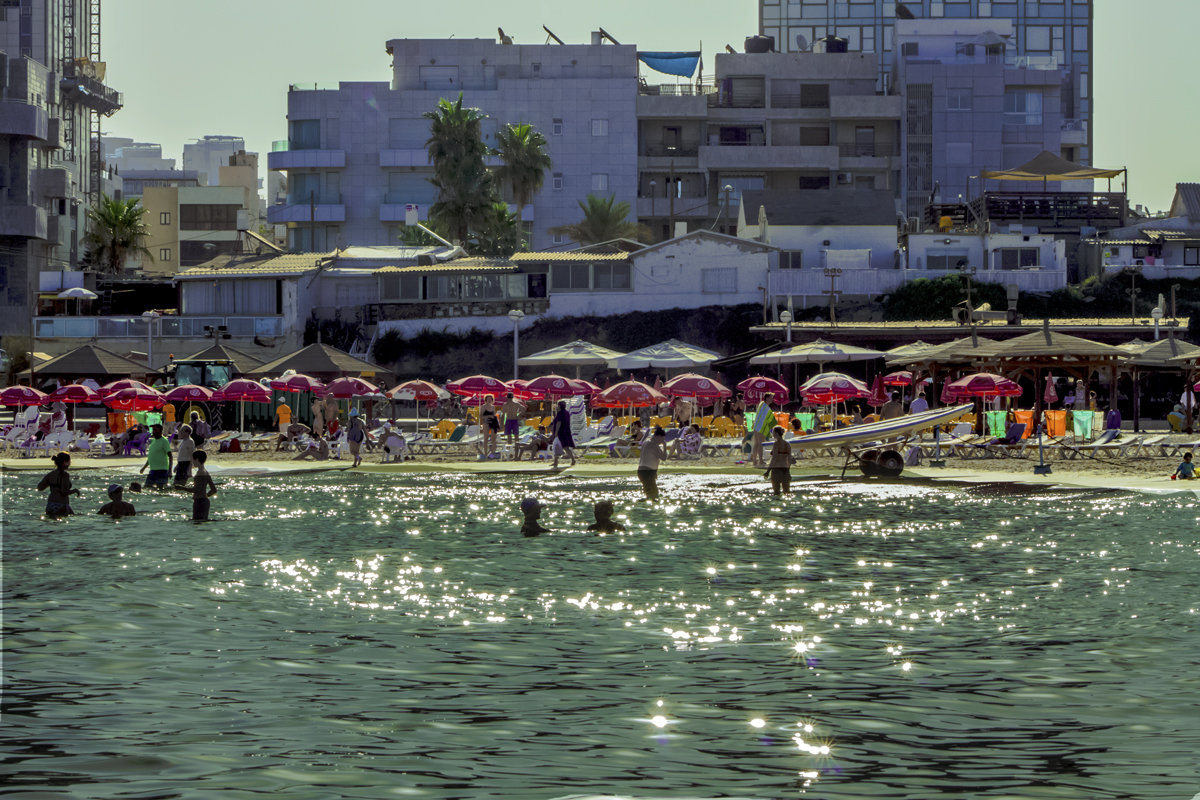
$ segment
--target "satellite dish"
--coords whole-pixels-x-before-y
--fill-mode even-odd
[[[798,52],[807,52],[809,49],[809,44],[805,36],[798,33],[795,37],[796,48]]]

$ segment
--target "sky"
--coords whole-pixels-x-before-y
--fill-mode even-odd
[[[274,140],[287,138],[286,105],[289,84],[335,85],[340,81],[389,81],[391,68],[384,41],[395,38],[494,38],[499,26],[518,43],[546,43],[545,24],[567,43],[588,42],[590,31],[602,27],[619,41],[648,50],[692,50],[703,44],[706,73],[727,42],[740,50],[743,38],[757,32],[756,0],[526,0],[345,0],[339,4],[304,0],[111,0],[103,5],[102,54],[108,66],[107,83],[124,93],[125,107],[103,124],[105,134],[163,144],[164,155],[181,161],[183,143],[209,134],[238,135],[264,159]],[[1094,165],[1129,168],[1130,201],[1156,210],[1169,208],[1176,181],[1200,181],[1200,152],[1193,132],[1200,120],[1196,79],[1195,32],[1200,29],[1200,3],[1195,0],[1094,0]]]

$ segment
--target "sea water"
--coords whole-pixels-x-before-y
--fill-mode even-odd
[[[118,523],[92,516],[111,474],[77,473],[76,518],[45,522],[34,474],[3,476],[4,675],[1,775],[13,797],[557,798],[568,796],[818,798],[1189,798],[1200,791],[1200,511],[1191,497],[919,483],[798,482],[793,496],[773,499],[760,478],[668,474],[659,505],[641,503],[634,479],[560,476],[325,474],[222,479],[211,523],[192,524],[188,494],[130,494],[139,516]],[[595,499],[612,498],[628,532],[604,537],[585,531]],[[522,538],[517,505],[528,495],[541,498],[550,535]]]

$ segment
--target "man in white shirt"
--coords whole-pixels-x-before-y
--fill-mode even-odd
[[[916,397],[910,404],[910,413],[915,414],[921,413],[928,410],[929,406],[923,391],[918,393]]]

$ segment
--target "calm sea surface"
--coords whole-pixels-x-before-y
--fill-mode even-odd
[[[62,524],[43,521],[35,474],[3,475],[4,688],[0,748],[3,793],[13,797],[559,798],[581,794],[645,798],[1192,798],[1200,788],[1200,512],[1192,498],[1017,488],[816,482],[780,502],[747,477],[663,476],[664,504],[637,503],[634,479],[587,479],[564,477],[322,475],[224,479],[209,524],[191,524],[189,495],[131,495],[140,516],[118,523],[81,515]],[[629,532],[602,537],[585,532],[594,499],[614,498]],[[551,535],[521,538],[516,504],[531,493],[543,499]],[[110,476],[85,471],[74,479],[86,492],[76,511],[95,511]]]

